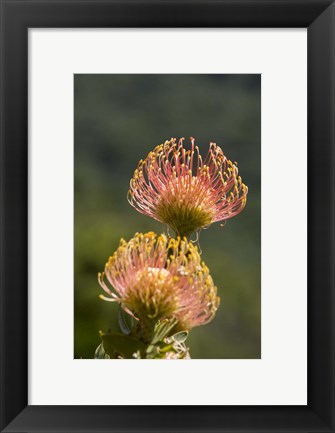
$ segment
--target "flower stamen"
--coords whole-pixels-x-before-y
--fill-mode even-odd
[[[214,143],[210,143],[209,150],[204,160],[200,154],[199,147],[195,145],[195,140],[191,136],[191,149],[186,150],[183,143],[185,138],[180,139],[178,144],[174,138],[156,147],[145,159],[140,161],[131,181],[128,196],[129,203],[140,212],[168,225],[181,237],[188,237],[195,231],[208,226],[213,222],[226,220],[240,213],[245,206],[248,189],[238,174],[237,164],[232,162],[225,157],[221,148]]]

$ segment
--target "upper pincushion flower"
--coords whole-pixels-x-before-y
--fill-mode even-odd
[[[209,151],[204,159],[200,155],[198,146],[195,146],[195,140],[191,137],[191,150],[186,150],[183,145],[184,137],[177,143],[174,138],[156,147],[145,159],[140,161],[131,181],[128,196],[129,203],[140,212],[168,225],[180,236],[188,237],[195,231],[208,226],[214,222],[225,220],[234,216],[241,212],[245,206],[248,189],[238,174],[237,164],[227,159],[221,148],[214,143],[210,143]]]
[[[119,248],[109,259],[105,267],[105,271],[98,276],[100,284],[110,297],[103,299],[119,302],[123,308],[138,319],[148,328],[160,320],[174,318],[178,320],[177,328],[185,330],[208,323],[214,316],[219,304],[216,288],[207,268],[201,259],[196,246],[184,239],[169,239],[164,235],[157,236],[153,231],[145,234],[137,234],[128,242],[121,240]]]

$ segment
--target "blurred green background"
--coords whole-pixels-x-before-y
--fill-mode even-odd
[[[221,298],[221,305],[214,320],[207,325],[192,329],[188,341],[192,358],[261,358],[261,122],[261,75],[197,75],[193,74],[181,75],[95,75],[75,74],[74,79],[75,202],[74,237],[74,358],[92,358],[100,341],[98,331],[110,329],[118,331],[117,306],[100,300],[98,296],[102,291],[97,281],[97,273],[103,270],[105,262],[118,246],[120,237],[129,240],[136,232],[155,231],[159,233],[165,230],[165,226],[139,213],[128,204],[126,197],[130,179],[139,160],[144,158],[155,146],[172,137],[180,138],[194,136],[202,154],[206,154],[210,140],[220,145],[228,158],[238,162],[241,177],[250,189],[245,210],[222,227],[217,222],[201,233],[200,240],[204,260],[210,269]]]

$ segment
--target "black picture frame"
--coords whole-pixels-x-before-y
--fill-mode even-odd
[[[334,421],[334,214],[334,120],[335,9],[333,0],[217,0],[213,1],[195,0],[125,0],[121,1],[105,0],[0,0],[1,8],[1,293],[1,384],[1,432],[237,432],[335,432]],[[28,176],[28,66],[27,30],[34,27],[44,28],[145,27],[263,27],[290,28],[300,27],[308,29],[308,253],[308,374],[308,406],[28,406],[28,315],[27,311],[28,291],[28,200],[27,196]]]

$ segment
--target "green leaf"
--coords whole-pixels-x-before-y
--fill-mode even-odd
[[[131,333],[131,330],[126,320],[126,315],[124,311],[120,305],[119,304],[118,313],[118,322],[121,330],[123,334],[128,335],[132,334]]]
[[[161,353],[165,353],[171,351],[175,352],[175,351],[174,347],[172,343],[168,344],[164,345],[166,346],[160,347],[160,351]]]
[[[180,331],[172,336],[173,339],[178,342],[181,343],[185,342],[188,336],[188,331]]]
[[[133,359],[133,354],[139,351],[141,355],[145,355],[146,345],[141,341],[132,336],[128,336],[121,334],[100,334],[103,342],[103,346],[106,352],[111,358],[115,358],[118,356],[129,359]]]
[[[175,352],[174,348],[173,343],[167,343],[163,341],[159,341],[154,345],[149,345],[147,349],[146,356],[147,359],[157,359],[164,358],[166,352],[172,351]]]
[[[110,356],[105,352],[102,342],[97,348],[95,352],[94,358],[97,359],[110,359]]]

